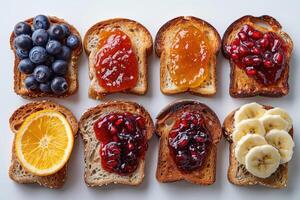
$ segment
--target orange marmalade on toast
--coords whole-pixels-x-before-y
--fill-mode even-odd
[[[127,34],[122,31],[118,29],[112,29],[114,30],[104,31],[99,34],[100,38],[98,45],[98,51],[96,55],[96,61],[95,65],[96,75],[99,85],[104,88],[109,92],[116,92],[121,91],[132,88],[136,85],[138,78],[138,63],[136,55],[130,38]]]
[[[168,69],[170,73],[171,78],[175,85],[181,88],[194,88],[199,86],[208,78],[209,74],[209,62],[212,55],[210,48],[209,40],[204,32],[200,30],[194,26],[191,25],[186,27],[179,30],[176,35],[171,46],[170,53],[170,64],[168,65]]]

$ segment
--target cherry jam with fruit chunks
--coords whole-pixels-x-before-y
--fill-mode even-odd
[[[244,25],[233,40],[230,45],[226,46],[225,49],[228,54],[235,64],[245,71],[248,76],[253,77],[259,82],[265,85],[270,85],[275,84],[281,77],[283,73],[286,63],[285,62],[285,54],[286,50],[284,41],[278,36],[273,32],[269,32],[263,33],[259,31],[248,25]]]
[[[177,119],[171,130],[169,134],[168,141],[169,146],[171,155],[177,166],[181,170],[185,172],[190,172],[202,166],[204,162],[211,143],[211,136],[209,132],[206,128],[203,116],[198,112],[184,112],[179,119]]]
[[[144,159],[145,153],[147,149],[147,143],[146,132],[145,119],[141,116],[129,113],[113,113],[105,116],[99,119],[94,125],[94,130],[97,138],[101,143],[100,149],[101,163],[102,167],[107,171],[116,173],[120,175],[127,175],[133,173],[137,169],[140,159]]]
[[[138,62],[130,39],[128,35],[118,29],[109,31],[105,31],[100,34],[101,38],[98,45],[98,51],[96,55],[96,75],[100,86],[104,88],[109,92],[114,92],[121,91],[132,88],[136,85],[138,78]]]

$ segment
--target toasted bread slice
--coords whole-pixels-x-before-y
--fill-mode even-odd
[[[82,116],[79,123],[79,131],[82,138],[84,142],[84,153],[85,169],[84,178],[87,185],[92,187],[97,186],[107,185],[112,183],[116,184],[137,185],[143,181],[144,175],[145,160],[140,160],[139,164],[135,172],[130,175],[122,176],[115,173],[111,173],[103,169],[101,163],[101,158],[99,153],[100,147],[100,143],[97,139],[93,127],[94,123],[100,118],[111,113],[120,112],[128,112],[142,116],[145,119],[147,132],[147,141],[152,137],[154,131],[154,127],[153,122],[150,115],[143,107],[136,103],[123,101],[110,101],[92,108],[86,111]]]
[[[14,45],[14,41],[15,37],[14,33],[12,31],[10,38],[10,46],[14,53],[15,58],[14,61],[14,89],[15,93],[25,98],[51,97],[66,97],[71,95],[75,93],[78,89],[78,60],[82,51],[82,46],[80,42],[80,44],[76,49],[72,50],[71,60],[70,60],[67,73],[65,77],[68,83],[69,87],[67,92],[63,94],[46,93],[39,91],[35,91],[27,90],[24,84],[24,79],[28,76],[26,75],[21,73],[18,69],[18,65],[20,61],[20,60],[16,54],[16,49]],[[51,23],[66,24],[67,24],[69,28],[71,33],[75,35],[81,40],[80,34],[79,33],[76,29],[75,27],[68,23],[64,20],[53,16],[48,17]],[[31,25],[33,24],[33,18],[31,18],[25,21]]]
[[[67,170],[67,164],[60,170],[56,173],[52,175],[46,176],[36,176],[31,173],[26,171],[21,165],[18,160],[15,154],[15,149],[13,144],[12,151],[12,155],[11,164],[9,170],[9,174],[10,178],[18,183],[26,184],[29,183],[36,183],[42,186],[50,188],[61,188],[65,182]],[[22,106],[15,111],[12,115],[9,120],[10,128],[15,135],[19,129],[26,118],[33,113],[41,110],[48,109],[57,111],[61,113],[65,116],[69,123],[73,131],[75,138],[78,130],[78,124],[76,119],[72,113],[66,108],[58,104],[54,103],[50,101],[36,101],[38,102],[33,102]]]
[[[165,108],[159,113],[157,117],[156,128],[156,132],[160,138],[159,150],[159,154],[156,175],[158,181],[163,182],[172,182],[181,180],[185,180],[192,183],[203,185],[210,185],[214,183],[216,179],[216,172],[217,150],[217,145],[221,138],[222,132],[221,125],[217,116],[210,108],[203,104],[197,101],[191,100],[179,100],[181,101],[176,101]],[[197,110],[202,112],[204,117],[206,127],[211,134],[212,139],[212,143],[206,159],[203,164],[203,166],[195,170],[190,173],[184,173],[179,170],[170,154],[170,151],[168,145],[168,136],[173,124],[176,119],[177,115],[184,111],[194,111]]]
[[[287,33],[283,32],[280,23],[271,17],[266,15],[258,17],[248,15],[243,17],[242,17],[231,24],[227,29],[222,39],[222,49],[224,56],[230,60],[231,71],[230,76],[230,87],[229,92],[232,97],[241,98],[245,97],[258,96],[280,97],[288,94],[289,90],[288,77],[289,79],[289,64],[293,47],[293,43],[292,40]],[[273,85],[266,86],[258,82],[253,78],[248,76],[245,71],[239,68],[232,60],[226,52],[225,47],[231,43],[241,28],[245,23],[260,31],[264,33],[270,31],[275,33],[282,38],[285,43],[287,48],[285,53],[286,57],[286,65],[283,73],[277,83]]]
[[[89,97],[95,99],[101,99],[110,93],[104,88],[99,85],[96,75],[94,63],[95,63],[95,57],[97,52],[98,44],[99,40],[101,39],[99,35],[103,31],[114,29],[119,29],[127,35],[128,35],[131,40],[134,51],[137,57],[138,63],[138,78],[136,86],[128,90],[121,92],[127,92],[142,95],[146,93],[148,84],[147,79],[148,57],[152,52],[153,41],[150,33],[144,26],[137,22],[129,19],[116,18],[103,21],[99,22],[92,26],[86,33],[84,39],[84,47],[85,51],[89,58],[89,77],[91,81],[89,89]]]
[[[163,94],[175,94],[189,91],[189,92],[197,95],[206,96],[210,96],[215,94],[217,90],[216,64],[216,58],[218,53],[221,46],[221,40],[219,35],[216,29],[211,25],[207,22],[201,19],[195,17],[189,16],[182,16],[171,20],[164,24],[159,30],[156,36],[155,43],[155,48],[156,54],[160,59],[160,88]],[[201,85],[195,88],[183,89],[180,88],[174,84],[170,76],[168,66],[170,63],[170,49],[176,35],[181,28],[192,25],[199,29],[204,31],[211,42],[210,44],[213,57],[212,55],[209,65],[209,71],[210,75]]]
[[[230,153],[229,158],[228,179],[231,183],[239,186],[243,186],[260,185],[272,188],[284,188],[287,186],[288,176],[288,163],[282,164],[279,167],[270,177],[264,179],[256,177],[247,171],[244,165],[238,163],[235,157],[234,152],[234,146],[231,135],[233,131],[234,125],[234,114],[238,109],[228,114],[223,123],[223,132],[224,136],[229,143],[229,151]],[[268,106],[263,107],[268,110],[274,107]],[[293,128],[289,132],[293,137]]]

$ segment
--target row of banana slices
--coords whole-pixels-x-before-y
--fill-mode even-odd
[[[234,130],[232,134],[232,139],[234,143],[235,147],[234,151],[237,161],[245,166],[248,171],[255,176],[261,178],[266,178],[273,174],[281,164],[289,162],[292,157],[293,153],[294,142],[289,132],[292,127],[292,119],[286,111],[280,108],[274,108],[267,110],[262,106],[256,103],[251,103],[243,106],[234,114]]]

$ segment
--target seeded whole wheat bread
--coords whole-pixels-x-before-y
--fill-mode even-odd
[[[229,153],[230,151],[229,160],[229,166],[227,176],[229,181],[233,184],[240,186],[245,186],[260,185],[272,188],[283,188],[287,187],[288,177],[288,163],[280,164],[278,169],[269,177],[264,179],[257,177],[253,175],[247,171],[244,165],[238,163],[235,157],[234,152],[234,146],[231,135],[233,131],[234,127],[234,114],[238,109],[228,114],[223,123],[223,134],[226,139],[229,143]],[[274,107],[268,106],[263,107],[268,110]],[[293,136],[293,127],[289,132],[290,135]]]
[[[52,175],[44,176],[36,176],[31,173],[26,171],[21,165],[18,160],[15,154],[14,142],[13,141],[12,151],[12,155],[11,164],[9,170],[9,175],[11,179],[18,183],[24,184],[35,183],[45,187],[52,188],[61,188],[65,181],[67,174],[67,164],[60,170],[56,173]],[[72,113],[65,107],[50,101],[36,101],[22,106],[15,111],[12,115],[9,120],[9,124],[11,129],[14,134],[16,134],[22,124],[29,115],[38,111],[46,109],[54,110],[59,112],[65,116],[69,123],[73,132],[75,138],[78,130],[78,124],[76,119]]]
[[[85,167],[84,178],[87,185],[91,187],[98,186],[107,185],[112,183],[117,184],[136,185],[140,184],[143,180],[144,176],[145,160],[140,160],[138,167],[131,175],[123,176],[114,173],[110,173],[103,169],[101,165],[101,158],[99,154],[100,147],[100,143],[97,139],[94,132],[93,127],[94,123],[100,118],[112,113],[120,112],[118,113],[128,112],[142,116],[145,120],[146,123],[147,135],[146,137],[149,141],[152,136],[154,131],[154,127],[153,122],[150,115],[143,107],[136,103],[125,101],[110,101],[105,103],[101,104],[86,111],[82,116],[79,123],[79,131],[84,143],[84,155]]]
[[[149,31],[141,24],[135,21],[129,19],[119,18],[115,18],[99,22],[92,26],[86,33],[84,39],[84,47],[85,51],[88,56],[89,60],[89,77],[91,81],[89,89],[89,97],[95,99],[102,99],[110,93],[100,86],[97,79],[94,65],[99,41],[101,39],[99,35],[103,31],[114,29],[118,29],[128,35],[132,43],[133,49],[137,57],[138,63],[138,78],[136,86],[128,90],[121,92],[126,92],[141,95],[146,94],[148,85],[147,79],[148,69],[148,57],[152,54],[153,43],[151,35]]]
[[[16,49],[14,45],[14,41],[15,37],[12,31],[10,38],[10,46],[14,53],[14,89],[15,93],[25,98],[29,98],[29,99],[33,98],[44,97],[58,97],[60,98],[69,96],[77,92],[78,88],[78,61],[80,56],[82,52],[82,45],[81,41],[80,44],[76,49],[72,50],[71,59],[68,66],[68,70],[65,78],[67,80],[69,87],[66,93],[62,94],[47,93],[39,91],[35,91],[27,90],[24,84],[24,81],[27,76],[18,70],[18,65],[20,60],[16,54]],[[64,20],[53,16],[48,16],[50,23],[66,24],[69,28],[71,33],[77,36],[81,40],[80,34],[75,27],[68,23]],[[24,21],[32,26],[33,22],[33,18]]]
[[[288,94],[289,90],[288,77],[289,79],[289,64],[292,52],[293,46],[293,42],[287,33],[283,32],[281,25],[278,21],[270,16],[265,15],[258,17],[247,15],[237,20],[230,25],[225,32],[222,41],[222,50],[225,57],[229,59],[231,68],[230,79],[230,87],[229,92],[232,97],[241,98],[245,97],[260,96],[278,97],[283,96]],[[286,44],[287,49],[285,53],[286,57],[286,64],[285,69],[281,77],[275,85],[265,86],[258,82],[253,78],[248,76],[245,71],[239,68],[232,60],[226,52],[225,46],[231,43],[244,24],[247,24],[260,31],[263,33],[271,31],[276,33],[277,35],[281,37]]]
[[[159,30],[156,36],[155,43],[155,48],[156,54],[160,59],[160,88],[163,94],[175,94],[189,91],[191,93],[202,96],[211,96],[215,94],[217,89],[216,65],[217,55],[221,46],[221,40],[219,35],[216,29],[212,25],[205,21],[201,19],[195,17],[189,16],[180,16],[169,21],[162,26]],[[199,87],[186,89],[182,89],[177,86],[173,83],[169,73],[168,66],[170,63],[170,49],[176,35],[180,29],[184,28],[191,25],[192,25],[199,29],[204,31],[211,42],[210,45],[211,45],[212,57],[209,64],[209,69],[210,75]]]
[[[216,179],[217,146],[222,136],[222,131],[220,122],[216,114],[207,106],[197,101],[191,100],[179,100],[172,103],[161,111],[157,116],[156,129],[156,134],[160,137],[159,148],[159,154],[156,175],[157,180],[160,182],[173,182],[181,180],[185,180],[192,183],[203,185],[210,185],[214,183]],[[212,142],[206,158],[203,164],[200,168],[195,170],[190,173],[184,173],[179,170],[178,169],[170,154],[170,151],[168,145],[168,136],[171,129],[176,120],[183,111],[193,111],[197,110],[203,113],[204,118],[206,127],[210,133],[212,138]]]

